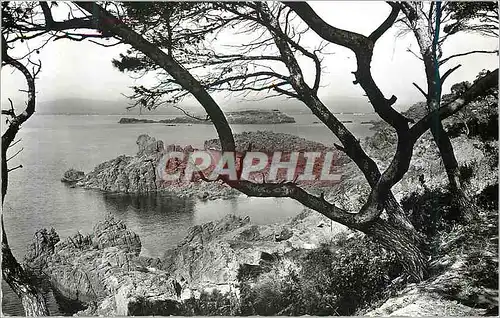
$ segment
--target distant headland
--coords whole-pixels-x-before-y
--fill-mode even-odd
[[[272,124],[295,123],[295,119],[292,117],[283,113],[276,109],[272,110],[248,110],[229,112],[226,113],[227,119],[230,124]],[[210,118],[200,118],[188,116],[185,116],[179,116],[174,118],[158,120],[146,119],[130,118],[124,117],[120,119],[118,123],[123,124],[157,123],[168,124],[211,124]]]

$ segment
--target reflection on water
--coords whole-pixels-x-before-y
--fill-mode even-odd
[[[140,196],[136,195],[108,194],[103,194],[103,199],[107,212],[112,214],[125,222],[128,228],[140,235],[142,246],[142,250],[141,255],[147,256],[158,257],[162,256],[166,248],[175,247],[186,233],[188,228],[194,224],[194,218],[195,202],[189,198],[185,199],[167,195],[157,194],[146,195]]]
[[[189,198],[180,198],[164,194],[137,195],[129,194],[110,194],[102,193],[103,201],[107,212],[112,214],[125,222],[128,228],[139,234],[142,244],[141,256],[161,257],[166,249],[175,247],[187,233],[189,227],[220,219],[226,215],[231,214],[242,216],[250,216],[252,222],[258,224],[267,224],[279,222],[296,215],[303,210],[303,206],[291,199],[267,198],[254,198],[238,197],[227,200],[200,201]]]

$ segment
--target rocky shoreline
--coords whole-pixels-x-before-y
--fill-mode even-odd
[[[220,220],[192,227],[182,242],[175,248],[166,250],[162,258],[149,258],[140,256],[140,238],[111,216],[97,224],[92,233],[87,235],[78,234],[63,241],[52,231],[44,230],[37,232],[25,262],[26,266],[50,278],[53,285],[67,297],[85,302],[88,306],[80,315],[180,315],[192,313],[188,307],[189,302],[202,300],[202,295],[218,293],[224,299],[239,302],[243,290],[280,283],[304,265],[300,256],[336,239],[335,233],[343,234],[346,241],[358,241],[362,236],[330,221],[318,213],[305,209],[303,213],[289,221],[271,225],[253,225],[250,219],[230,215]],[[431,268],[435,271],[444,264],[450,268],[417,285],[413,284],[386,298],[375,307],[363,312],[368,315],[410,315],[423,311],[445,314],[451,308],[462,315],[476,315],[484,313],[489,304],[488,295],[496,293],[488,289],[469,289],[472,278],[462,260],[464,248],[458,241],[468,233],[469,229],[460,229],[442,238],[441,245],[457,246],[457,255],[448,253],[432,259]],[[155,163],[164,150],[192,151],[192,147],[168,146],[150,136],[142,135],[137,142],[139,150],[135,157],[122,156],[100,165],[75,184],[79,186],[107,191],[131,191],[140,193],[167,189],[155,183]],[[459,166],[469,168],[468,190],[475,196],[498,184],[498,143],[480,135],[480,130],[475,130],[473,122],[487,122],[492,119],[476,103],[469,107],[473,114],[465,124],[470,134],[465,136],[463,120],[455,116],[443,121],[450,134]],[[417,142],[409,171],[401,181],[393,187],[393,192],[398,200],[446,189],[447,179],[431,134],[426,132]],[[307,190],[313,192],[324,191],[325,200],[354,212],[360,208],[370,188],[353,162],[344,157],[343,178],[339,184],[324,190],[312,187]],[[246,150],[251,145],[252,149],[318,149],[320,145],[295,137],[265,132],[239,134],[235,136],[239,151]],[[394,151],[395,134],[392,128],[380,121],[374,125],[375,135],[362,141],[367,153],[374,158],[381,170],[385,169]],[[239,193],[218,183],[200,183],[189,188],[181,187],[172,190],[180,195],[210,192],[207,197],[224,197],[221,188],[234,196]],[[406,112],[407,117],[417,119],[423,114],[415,107]],[[441,294],[452,290],[461,290],[451,299],[441,299]],[[218,140],[208,140],[204,146],[209,149],[219,149]],[[250,286],[242,280],[243,272],[252,277]],[[478,226],[480,230],[494,228],[494,222]],[[474,308],[476,299],[482,299],[481,308]],[[485,249],[485,257],[494,257],[494,253]],[[409,205],[409,214],[419,207]]]
[[[292,117],[283,113],[278,110],[245,110],[243,111],[227,112],[226,114],[228,122],[231,124],[274,124],[295,123],[295,119]],[[154,120],[150,119],[126,118],[121,118],[118,123],[123,124],[157,123],[164,124],[213,124],[208,118],[198,118],[187,116],[181,116],[171,119]]]
[[[202,293],[211,293],[216,290],[225,294],[237,295],[239,291],[238,274],[243,267],[261,268],[275,262],[278,256],[294,250],[316,248],[335,232],[345,231],[343,226],[324,226],[329,220],[316,213],[305,211],[285,224],[265,225],[251,224],[250,219],[229,215],[220,220],[189,228],[186,238],[175,248],[166,252],[163,258],[151,258],[139,256],[141,248],[140,238],[120,221],[108,215],[105,220],[96,224],[92,233],[83,235],[78,233],[62,241],[54,230],[43,229],[36,232],[24,261],[25,267],[37,275],[48,279],[54,288],[66,298],[87,304],[87,309],[77,314],[86,316],[103,315],[180,315],[185,314],[184,304],[187,300],[199,298]]]

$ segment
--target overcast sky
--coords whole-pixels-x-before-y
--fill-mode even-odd
[[[127,87],[137,83],[126,74],[121,73],[112,67],[111,60],[126,50],[126,46],[104,48],[88,42],[73,42],[62,40],[45,46],[39,55],[44,66],[37,82],[38,101],[47,101],[66,98],[87,98],[101,100],[118,100],[122,98],[121,93],[129,92]],[[416,42],[411,34],[396,39],[397,28],[393,27],[377,42],[372,65],[372,70],[376,82],[387,97],[395,94],[398,98],[398,105],[410,104],[423,98],[412,85],[415,81],[425,88],[425,80],[422,62],[406,51],[409,46],[418,53]],[[311,2],[312,6],[324,20],[334,26],[368,35],[372,31],[385,19],[390,11],[390,7],[384,2],[321,2]],[[333,45],[328,50],[336,54],[325,57],[324,64],[327,72],[322,79],[322,85],[327,85],[319,91],[321,96],[332,100],[337,96],[362,97],[364,93],[360,87],[352,84],[353,78],[351,72],[356,69],[354,55],[346,49]],[[444,91],[449,91],[449,86],[457,81],[473,79],[477,73],[483,69],[498,68],[498,58],[495,54],[487,55],[482,54],[470,56],[454,60],[447,66],[464,65],[447,80]],[[498,49],[498,39],[486,38],[476,35],[458,35],[450,38],[444,47],[444,56],[473,49]],[[2,70],[2,105],[10,97],[16,100],[23,100],[24,95],[17,90],[25,85],[23,78],[6,70]]]

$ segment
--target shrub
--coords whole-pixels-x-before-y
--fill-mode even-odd
[[[132,316],[160,315],[175,315],[179,313],[179,310],[177,302],[170,300],[159,301],[155,302],[151,302],[147,300],[143,297],[141,297],[132,302],[131,301],[128,305],[129,314]]]
[[[497,184],[486,187],[478,196],[477,194],[476,200],[477,204],[481,207],[488,210],[493,210],[497,211],[499,207],[498,205],[499,197],[498,193],[499,189],[498,186],[498,182]]]
[[[222,294],[219,290],[214,290],[212,293],[204,292],[200,295],[199,299],[193,298],[195,297],[185,300],[182,304],[182,308],[180,311],[180,315],[187,316],[225,316],[234,315],[236,310],[235,305],[235,299],[234,295]]]
[[[361,308],[385,296],[385,292],[391,281],[401,273],[402,269],[397,263],[394,255],[390,254],[366,237],[348,239],[345,233],[332,243],[310,251],[296,261],[301,266],[296,270],[290,270],[286,276],[280,277],[276,274],[264,274],[253,286],[247,281],[242,282],[241,296],[241,315],[247,315],[351,315]]]
[[[401,200],[401,204],[404,210],[407,211],[410,216],[410,220],[416,229],[427,237],[430,238],[434,236],[441,231],[449,231],[459,215],[460,214],[456,207],[452,204],[452,197],[446,189],[440,189],[430,190],[426,189],[423,194],[413,193]]]
[[[499,158],[498,147],[498,143],[496,142],[492,142],[494,143],[484,143],[484,154],[485,152],[486,159],[490,167],[493,168],[498,166]]]
[[[459,166],[459,179],[460,183],[464,184],[465,183],[469,183],[474,174],[474,169],[475,161],[474,163],[466,164]]]
[[[468,273],[469,278],[471,278],[475,286],[480,287],[484,287],[492,289],[498,289],[498,264],[497,257],[492,257],[488,255],[485,255],[484,251],[480,250],[476,250],[467,255],[466,261],[466,269]]]

